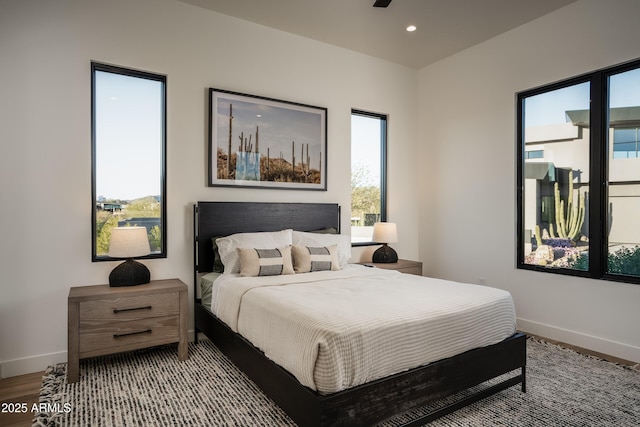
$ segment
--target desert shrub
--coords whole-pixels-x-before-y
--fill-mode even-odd
[[[627,275],[640,276],[640,246],[636,246],[633,248],[624,247],[608,254],[608,273],[621,274]],[[589,269],[589,252],[583,251],[569,262],[570,268],[586,271]]]
[[[570,267],[577,270],[588,271],[589,267],[589,254],[587,251],[583,251],[574,258],[572,260],[570,264]]]
[[[638,245],[632,248],[623,247],[608,255],[608,268],[610,273],[640,276],[640,248]]]

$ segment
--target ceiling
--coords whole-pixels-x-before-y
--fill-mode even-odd
[[[227,15],[345,48],[418,69],[433,63],[567,5],[577,0],[392,0],[388,8],[372,8],[374,0],[179,0]],[[405,31],[410,23],[418,28],[412,33]]]

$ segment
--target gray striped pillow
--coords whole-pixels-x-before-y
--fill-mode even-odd
[[[340,269],[340,264],[338,256],[338,246],[334,245],[323,247],[314,247],[295,245],[292,248],[292,254],[295,272],[299,273],[331,270],[335,271]]]
[[[294,274],[291,252],[291,246],[280,248],[270,249],[238,248],[238,252],[240,263],[240,275],[248,277],[265,276],[269,276],[285,274]]]

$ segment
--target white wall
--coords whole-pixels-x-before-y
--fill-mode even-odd
[[[640,8],[638,0],[582,0],[424,69],[419,72],[421,159],[423,164],[421,180],[434,184],[424,192],[420,202],[420,253],[426,264],[425,271],[434,276],[475,283],[484,282],[510,291],[515,299],[520,329],[631,360],[640,362],[640,286],[570,277],[546,273],[516,270],[515,107],[515,94],[521,91],[640,57],[640,28],[637,24]]]
[[[25,0],[3,0],[0,16],[0,143],[2,149],[0,159],[2,213],[0,235],[0,360],[2,377],[45,369],[48,363],[66,361],[67,329],[67,298],[69,287],[105,283],[115,262],[91,263],[90,60],[94,60],[168,75],[168,258],[146,261],[153,278],[177,277],[192,286],[192,204],[199,200],[329,202],[342,204],[342,229],[349,230],[350,176],[350,110],[354,108],[389,114],[389,218],[399,224],[400,242],[394,245],[401,257],[418,260],[418,204],[415,194],[417,131],[417,72],[408,68],[215,13],[173,0]],[[211,87],[328,107],[328,192],[210,188],[206,187],[207,123],[207,90]]]
[[[4,0],[0,16],[0,201],[0,375],[4,377],[44,369],[48,363],[66,361],[66,300],[70,286],[104,283],[114,263],[91,263],[90,60],[95,60],[168,75],[168,259],[146,261],[154,278],[177,277],[192,286],[191,205],[198,200],[336,202],[343,206],[343,229],[349,226],[350,108],[389,113],[389,217],[399,225],[400,242],[394,245],[401,257],[424,261],[426,271],[434,276],[477,283],[481,280],[513,292],[522,329],[640,362],[640,309],[640,286],[574,278],[515,269],[515,92],[640,57],[640,30],[635,22],[640,10],[637,0],[581,1],[418,72],[352,52],[210,12],[173,0],[56,0]],[[206,188],[207,87],[231,90],[328,107],[328,192]]]

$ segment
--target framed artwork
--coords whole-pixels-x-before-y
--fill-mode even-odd
[[[209,88],[210,113],[209,120],[209,186],[226,186],[256,188],[315,190],[327,190],[327,108]]]

